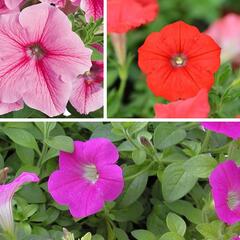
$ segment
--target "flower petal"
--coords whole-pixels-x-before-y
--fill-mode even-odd
[[[119,166],[115,165],[108,165],[110,166],[105,166],[99,170],[99,179],[96,184],[98,188],[99,188],[102,190],[104,199],[106,201],[112,201],[116,199],[121,193],[123,190],[124,185],[123,174],[122,170]]]

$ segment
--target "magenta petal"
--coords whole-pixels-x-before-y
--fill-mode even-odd
[[[82,218],[87,216],[92,215],[100,211],[104,206],[104,202],[101,190],[97,188],[94,184],[87,186],[82,192],[81,190],[81,194],[76,195],[74,201],[70,202],[69,206],[71,214],[76,218]]]
[[[85,146],[83,154],[83,161],[86,162],[95,164],[98,168],[105,165],[110,164],[114,164],[118,160],[119,156],[117,148],[111,141],[105,138],[94,138],[85,142]]]
[[[112,201],[116,199],[121,193],[123,190],[124,185],[123,174],[122,170],[119,166],[115,165],[110,165],[108,166],[104,166],[104,167],[100,169],[99,174],[100,174],[100,178],[98,182],[97,183],[97,187],[101,189],[103,192],[103,196],[105,201]]]
[[[82,155],[84,150],[85,142],[78,141],[74,141],[74,151],[75,152],[71,153],[60,151],[59,158],[59,166],[61,170],[67,170],[72,171],[75,169],[79,169],[79,165],[80,166],[83,159]]]
[[[223,134],[234,139],[235,140],[239,138],[240,136],[240,122],[204,122],[200,124],[205,128],[213,131],[219,133]]]
[[[228,194],[232,192],[236,192],[240,195],[240,168],[238,168],[236,164],[233,160],[229,160],[219,164],[213,171],[210,176],[209,181],[211,187],[217,215],[223,221],[229,224],[233,224],[240,221],[240,206],[234,209],[230,209],[228,205]]]
[[[67,172],[63,171],[59,170],[61,171],[56,171],[49,177],[48,184],[48,188],[49,192],[55,201],[59,203],[59,204],[68,205],[69,202],[74,201],[74,200],[78,194],[84,190],[88,185],[88,183],[87,182],[80,179],[81,174],[80,170],[78,176],[76,173],[72,172]]]
[[[0,198],[0,204],[2,204],[7,201],[11,198],[12,198],[13,194],[17,191],[19,187],[25,183],[30,182],[38,182],[39,180],[38,176],[34,173],[23,172],[22,174],[14,179],[14,181],[8,184],[2,185],[0,185],[0,193],[1,191]]]

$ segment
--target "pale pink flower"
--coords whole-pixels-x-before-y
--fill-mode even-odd
[[[14,233],[14,223],[12,209],[12,200],[14,193],[18,190],[20,186],[28,182],[38,182],[39,180],[38,176],[37,175],[33,173],[24,172],[19,176],[12,182],[7,184],[1,185],[0,186],[0,225],[4,232]]]
[[[233,240],[240,240],[240,236],[236,236],[231,239]]]
[[[103,106],[103,90],[102,86],[103,82],[103,62],[101,61],[93,61],[92,63],[92,67],[90,71],[78,77],[73,85],[73,90],[72,95],[70,99],[71,104],[73,105],[76,110],[82,114],[87,114],[91,112],[95,111]]]
[[[23,108],[24,106],[24,105],[22,100],[20,100],[14,103],[1,103],[0,101],[0,115],[2,115],[10,112],[19,110]]]
[[[103,0],[72,0],[73,4],[80,7],[85,13],[86,21],[89,22],[92,16],[95,21],[103,17],[103,9],[104,3],[103,5]]]
[[[78,218],[82,218],[99,212],[103,207],[105,202],[115,200],[122,192],[124,184],[122,169],[116,163],[119,157],[118,151],[115,145],[112,144],[111,141],[105,138],[98,138],[94,139],[91,139],[85,142],[77,141],[74,142],[74,153],[60,152],[59,161],[59,167],[60,169],[52,173],[48,182],[48,188],[49,192],[56,202],[62,205],[66,205],[68,206],[73,217]]]
[[[91,66],[91,50],[85,47],[78,35],[72,31],[70,22],[65,14],[61,10],[44,3],[42,3],[25,8],[21,13],[4,15],[0,17],[0,101],[7,103],[14,103],[21,99],[28,105],[45,113],[50,116],[58,115],[64,112],[71,93],[73,79],[89,70]]]
[[[0,15],[3,14],[7,14],[19,11],[19,5],[24,1],[22,0],[0,0]]]
[[[240,15],[234,14],[235,13],[231,13],[218,20],[211,25],[206,32],[206,33],[214,39],[219,45],[222,49],[221,54],[222,61],[239,61],[240,57]]]

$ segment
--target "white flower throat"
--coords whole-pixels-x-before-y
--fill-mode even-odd
[[[236,192],[230,192],[229,191],[228,196],[227,203],[228,201],[228,207],[231,209],[229,210],[233,210],[236,209],[239,205],[240,207],[240,193]]]
[[[91,164],[89,165],[85,165],[83,169],[84,169],[84,173],[83,174],[84,178],[92,183],[96,183],[99,177],[99,174],[95,165]]]

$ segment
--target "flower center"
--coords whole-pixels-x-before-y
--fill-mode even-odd
[[[95,165],[91,164],[92,165],[85,165],[84,168],[84,175],[83,173],[84,178],[91,182],[92,183],[96,183],[97,179],[98,181],[99,175],[97,169]]]
[[[182,67],[186,65],[187,60],[186,56],[182,54],[179,54],[177,55],[173,57],[172,56],[171,63],[174,68],[175,67]]]
[[[35,44],[30,46],[27,48],[27,53],[30,57],[34,57],[38,59],[40,59],[44,57],[45,52],[42,47],[39,44]]]
[[[240,204],[240,194],[237,192],[230,192],[229,191],[227,200],[228,206],[231,209],[229,210],[233,210],[237,208]]]

